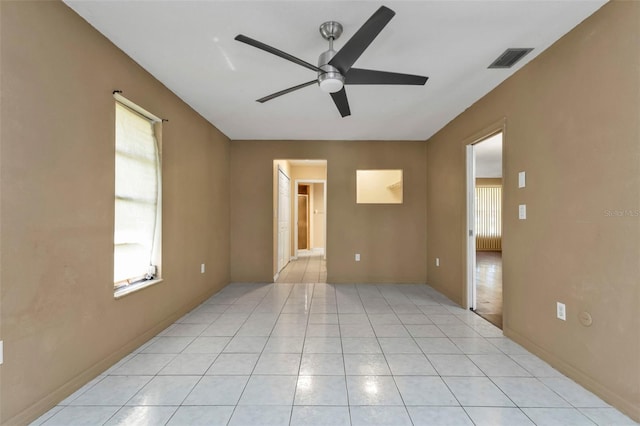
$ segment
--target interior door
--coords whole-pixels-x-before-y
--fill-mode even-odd
[[[290,178],[279,168],[278,189],[278,272],[286,266],[290,257],[290,200]]]
[[[466,149],[467,175],[467,230],[467,299],[467,305],[472,310],[476,310],[476,259],[475,214],[476,207],[475,206],[475,156],[474,145],[470,144]]]
[[[304,250],[310,248],[308,238],[309,231],[308,210],[308,195],[299,194],[297,202],[298,202],[298,249]]]

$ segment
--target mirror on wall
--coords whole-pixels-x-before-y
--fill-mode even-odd
[[[389,169],[387,170],[356,170],[356,186],[357,204],[403,204],[403,170],[399,169]]]

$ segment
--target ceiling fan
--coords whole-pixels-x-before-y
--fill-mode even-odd
[[[320,55],[317,66],[295,57],[287,53],[241,34],[234,39],[245,43],[317,72],[317,78],[307,82],[282,90],[257,100],[261,103],[317,83],[323,91],[330,94],[342,117],[350,116],[350,110],[344,85],[424,85],[428,78],[424,76],[355,68],[351,67],[375,38],[393,17],[395,12],[382,5],[345,44],[338,52],[333,49],[333,42],[340,37],[343,31],[342,25],[334,21],[329,21],[322,24],[319,29],[320,33],[329,43],[329,49]]]

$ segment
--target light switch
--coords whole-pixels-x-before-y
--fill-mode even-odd
[[[518,187],[521,188],[525,188],[526,184],[526,173],[523,171],[518,173]]]
[[[360,255],[361,254],[357,253],[355,255],[355,261],[358,262],[360,261]]]
[[[526,205],[524,204],[520,205],[519,206],[519,219],[522,220],[526,219]]]
[[[566,321],[566,307],[564,303],[558,302],[557,303],[557,318],[561,320]]]

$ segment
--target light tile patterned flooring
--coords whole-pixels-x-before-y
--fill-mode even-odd
[[[48,425],[313,425],[490,425],[594,425],[619,426],[637,424],[502,335],[500,330],[478,316],[460,308],[426,285],[244,284],[231,284],[48,412],[34,423]]]
[[[327,277],[326,262],[322,254],[317,254],[311,251],[301,250],[298,255],[298,259],[291,261],[282,269],[276,283],[326,283]]]

